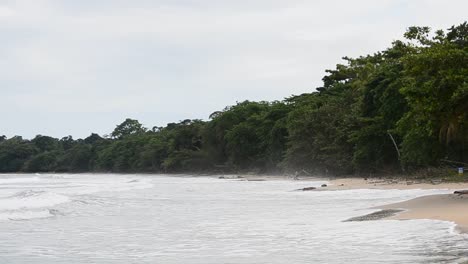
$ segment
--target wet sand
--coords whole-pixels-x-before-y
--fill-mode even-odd
[[[381,215],[380,219],[410,220],[411,219],[429,219],[447,221],[453,222],[457,224],[457,229],[461,232],[468,233],[468,194],[463,195],[453,194],[444,194],[440,195],[432,195],[420,197],[410,200],[378,207],[383,212],[390,212],[387,210],[401,210],[401,212],[394,211],[390,214],[376,212],[373,214]],[[446,189],[452,192],[458,190],[468,190],[468,183],[462,183],[428,182],[420,182],[401,180],[365,179],[363,178],[345,178],[330,181],[329,190],[366,189],[398,189],[402,190],[409,189]],[[369,215],[357,219],[358,220],[363,219],[367,220]],[[349,219],[355,221],[356,219]]]
[[[441,195],[433,195],[420,197],[403,202],[381,206],[380,209],[389,210],[406,210],[391,217],[385,219],[409,220],[410,219],[431,219],[455,222],[459,231],[466,233],[468,232],[468,195],[443,194]]]

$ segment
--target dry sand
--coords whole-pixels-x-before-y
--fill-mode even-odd
[[[468,189],[468,183],[447,183],[439,181],[427,182],[423,182],[411,180],[380,179],[376,179],[370,178],[371,179],[359,178],[343,178],[331,180],[328,189],[331,190],[337,190],[360,189],[398,189],[402,190],[411,189],[449,189],[451,190]]]

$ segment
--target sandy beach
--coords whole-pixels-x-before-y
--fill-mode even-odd
[[[394,210],[403,209],[404,211],[385,219],[396,219],[400,220],[417,219],[431,219],[455,222],[459,231],[466,233],[468,232],[468,195],[444,194],[442,195],[433,195],[420,197],[407,201],[399,203],[391,204],[380,207],[380,209],[390,209]]]
[[[384,211],[352,219],[352,221],[360,221],[382,219],[409,220],[412,219],[430,219],[454,222],[460,232],[468,233],[468,194],[462,195],[453,194],[453,192],[459,190],[468,190],[468,182],[444,182],[435,180],[429,181],[424,181],[377,178],[340,178],[332,179],[309,177],[301,177],[294,180],[304,181],[304,182],[321,180],[328,181],[327,187],[309,188],[305,185],[303,190],[322,191],[334,191],[356,189],[391,189],[395,190],[422,189],[438,189],[447,190],[452,194],[434,195],[419,197],[415,199],[399,203],[391,204],[376,208]],[[248,181],[293,180],[295,177],[281,176],[251,175],[226,175],[219,178]]]
[[[402,190],[413,189],[444,189],[453,190],[468,189],[468,182],[455,182],[429,181],[425,182],[412,180],[384,179],[364,178],[337,178],[329,181],[328,189],[335,190],[363,189],[398,189]]]
[[[433,195],[420,197],[403,202],[378,207],[378,209],[391,210],[395,212],[388,215],[385,219],[407,220],[412,219],[430,219],[448,221],[456,223],[459,231],[464,233],[468,233],[468,194],[463,195],[453,194],[443,194],[441,195]],[[394,180],[347,178],[341,179],[331,180],[327,190],[368,189],[446,189],[451,191],[462,190],[468,190],[468,183],[421,182]],[[403,210],[400,212],[397,210]]]

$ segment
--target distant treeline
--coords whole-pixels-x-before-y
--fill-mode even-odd
[[[300,95],[273,102],[241,102],[212,114],[209,121],[187,120],[161,127],[145,128],[137,120],[127,119],[108,136],[91,135],[84,139],[74,139],[70,136],[59,139],[40,135],[29,141],[19,136],[10,138],[0,137],[0,172],[44,172],[48,171],[65,172],[107,171],[116,172],[230,172],[242,171],[267,172],[304,171],[311,173],[327,172],[336,174],[368,172],[393,172],[438,166],[444,159],[468,164],[468,27],[467,22],[449,29],[432,32],[426,27],[410,27],[404,35],[405,41],[394,41],[389,49],[373,54],[353,59],[347,57],[323,78],[323,85],[314,92]]]

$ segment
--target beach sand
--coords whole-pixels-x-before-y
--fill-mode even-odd
[[[432,181],[424,182],[412,180],[383,179],[366,178],[340,178],[338,179],[330,180],[330,183],[328,187],[329,190],[338,190],[361,189],[398,189],[402,190],[413,189],[446,189],[453,190],[468,189],[468,182],[450,182]]]
[[[443,194],[441,195],[433,195],[420,197],[403,202],[381,206],[380,209],[389,210],[387,209],[396,210],[401,209],[406,211],[401,212],[385,219],[409,220],[410,219],[431,219],[455,222],[459,231],[466,233],[468,232],[468,195]]]
[[[389,214],[385,219],[407,220],[412,219],[429,219],[447,221],[453,222],[457,224],[457,229],[461,232],[468,233],[468,194],[463,195],[453,194],[444,194],[440,195],[432,195],[420,197],[403,202],[386,205],[377,208],[385,211],[392,210],[396,212],[396,210],[402,210],[401,212]],[[468,183],[454,183],[432,182],[420,182],[397,180],[365,179],[353,178],[347,178],[343,179],[338,179],[330,181],[330,186],[326,189],[333,190],[360,189],[446,189],[451,191],[462,190],[468,190]],[[367,218],[367,216],[362,217]]]

